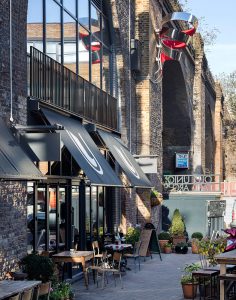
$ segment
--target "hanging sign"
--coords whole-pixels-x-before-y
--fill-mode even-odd
[[[176,153],[175,166],[175,168],[186,169],[190,168],[189,167],[189,153]]]

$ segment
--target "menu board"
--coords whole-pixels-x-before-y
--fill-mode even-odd
[[[160,255],[160,259],[161,259],[160,248],[158,238],[155,230],[153,229],[143,229],[141,232],[141,234],[140,239],[142,243],[141,242],[140,252],[140,256],[144,257],[151,256],[151,253],[157,253]]]

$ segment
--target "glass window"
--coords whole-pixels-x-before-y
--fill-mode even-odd
[[[88,31],[86,30],[81,26],[79,28],[79,75],[88,80],[89,80],[90,76],[89,72],[90,72],[89,68],[90,56],[90,35]]]
[[[64,65],[70,69],[75,72],[77,71],[76,64],[76,23],[74,19],[69,16],[65,11],[64,13]]]
[[[100,28],[100,13],[92,4],[91,6],[91,31],[96,37],[100,39],[101,38],[100,35],[101,35]]]
[[[89,1],[87,0],[78,0],[78,15],[80,24],[81,24],[86,27],[89,28]]]
[[[98,188],[98,234],[100,239],[102,239],[105,231],[104,228],[104,188],[100,186]]]
[[[76,12],[76,0],[64,0],[63,3],[64,7],[71,12],[74,16],[76,15],[75,10]]]
[[[28,41],[27,46],[27,52],[30,52],[30,46],[33,46],[41,51],[42,51],[43,47],[42,48],[43,40],[43,15],[42,4],[42,0],[34,1],[36,0],[29,0],[28,3],[27,27],[27,37]]]
[[[56,199],[57,195],[57,191],[55,187],[54,187],[49,188],[49,250],[55,250],[56,244],[56,206],[57,202]]]
[[[108,93],[110,93],[110,75],[111,77],[110,70],[110,64],[111,52],[105,47],[103,47],[102,67],[102,89]]]
[[[46,3],[46,51],[47,55],[48,55],[59,62],[61,62],[61,23],[60,12],[60,8],[55,2],[51,0],[47,0]]]
[[[74,248],[78,250],[79,242],[79,187],[77,186],[72,186],[72,226],[73,232],[72,237],[74,241]]]
[[[42,188],[38,188],[37,193],[38,193],[37,198],[38,196],[37,209],[37,234],[36,239],[37,243],[36,248],[37,251],[42,251],[46,249],[46,209],[47,205],[46,200],[46,190],[43,186]]]
[[[86,233],[87,245],[88,247],[92,246],[90,245],[91,239],[91,223],[90,206],[90,187],[86,187]]]
[[[91,66],[92,72],[92,80],[91,80],[93,84],[100,88],[101,86],[101,75],[100,77],[101,71],[101,45],[99,41],[93,40],[91,44],[92,66],[91,64]]]
[[[98,238],[98,224],[97,219],[98,215],[97,210],[97,187],[93,187],[95,186],[91,187],[91,215],[92,233],[92,238],[93,240],[97,240]]]
[[[33,183],[30,183],[30,181],[27,185],[27,253],[29,254],[33,252],[33,239],[35,226],[34,219],[34,190]]]
[[[107,46],[109,47],[110,45],[110,39],[109,32],[108,21],[103,15],[102,17],[102,35],[103,43]]]
[[[62,188],[62,186],[59,190],[59,246],[60,250],[63,250],[65,248],[66,240],[66,210],[65,193],[65,188]]]

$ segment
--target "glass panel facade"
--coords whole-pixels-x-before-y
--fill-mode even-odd
[[[77,73],[77,68],[76,61],[77,63],[77,59],[76,51],[77,53],[76,40],[76,21],[65,12],[64,13],[64,65],[76,73]]]
[[[46,54],[48,55],[59,62],[61,62],[61,11],[60,6],[59,6],[52,0],[47,0],[46,3]]]
[[[92,78],[91,82],[95,85],[99,87],[101,87],[101,70],[102,52],[101,50],[102,46],[100,42],[94,39],[92,42],[91,47],[92,61],[91,74]]]
[[[79,212],[79,186],[73,186],[72,189],[72,223],[73,235],[72,233],[73,243],[74,249],[79,250]]]
[[[28,37],[27,50],[30,51],[30,46],[34,46],[41,51],[45,51],[52,58],[63,64],[71,70],[97,86],[105,89],[108,93],[111,90],[106,87],[111,84],[104,84],[104,78],[101,78],[102,71],[102,65],[103,59],[107,59],[104,64],[106,70],[110,70],[111,66],[107,67],[107,64],[110,64],[110,59],[102,55],[102,49],[104,45],[110,50],[109,28],[106,14],[102,10],[100,1],[82,0],[49,0],[45,1],[41,0],[36,1],[29,0],[28,11],[28,16],[27,33]],[[110,71],[106,76],[112,74]]]
[[[37,205],[37,231],[36,242],[37,240],[36,249],[38,251],[42,251],[46,249],[46,211],[47,207],[46,196],[46,188],[42,187],[43,188],[38,188],[37,195],[38,200]]]
[[[81,26],[79,26],[79,75],[89,81],[90,79],[90,33]]]
[[[32,46],[36,48],[41,51],[43,51],[43,5],[42,0],[34,1],[36,0],[29,0],[28,3],[27,25],[27,36],[28,40],[27,47],[27,51],[30,52],[30,46]]]
[[[111,52],[105,47],[103,47],[103,51],[102,70],[102,89],[108,93],[110,93],[110,83],[111,85],[110,76],[111,76],[110,72],[110,68]]]
[[[27,190],[27,250],[28,254],[32,253],[34,249],[33,250],[34,242],[34,231],[35,227],[34,222],[34,188],[33,183],[28,183]]]
[[[78,0],[78,13],[79,23],[83,25],[85,27],[89,28],[89,1],[87,0]]]
[[[65,7],[69,12],[75,16],[76,16],[76,0],[63,0],[64,9]]]

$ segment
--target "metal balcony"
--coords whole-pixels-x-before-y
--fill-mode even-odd
[[[33,47],[31,47],[30,54],[30,96],[54,105],[74,113],[91,122],[99,124],[114,130],[118,130],[118,112],[117,99],[108,94],[56,61]]]

